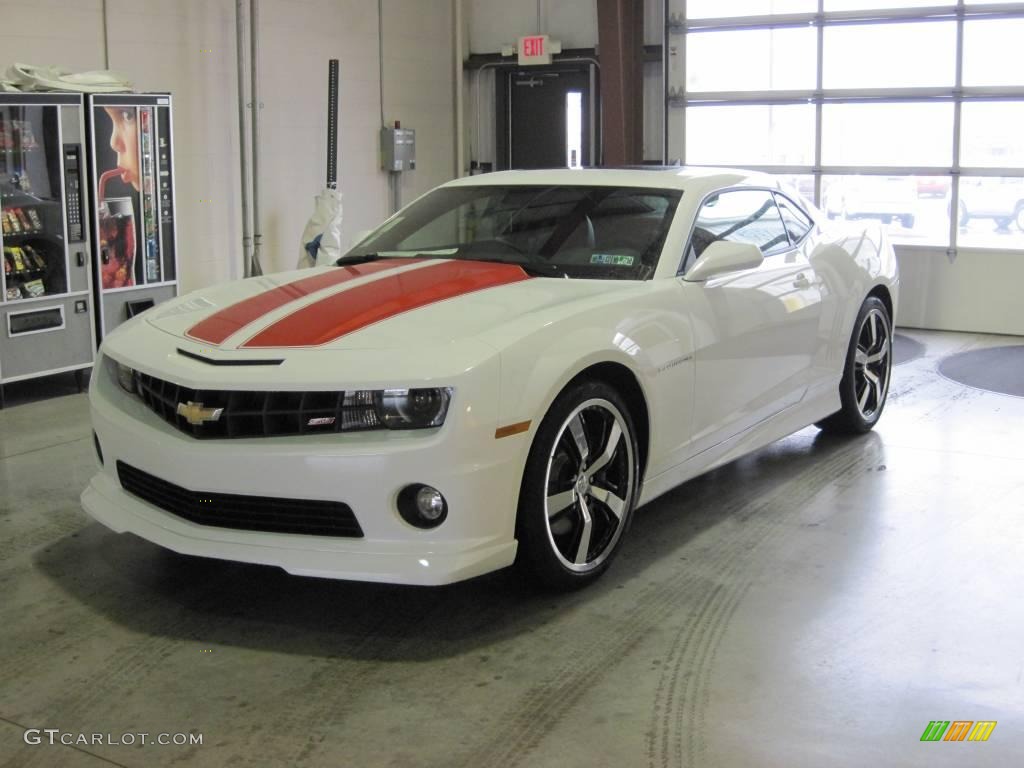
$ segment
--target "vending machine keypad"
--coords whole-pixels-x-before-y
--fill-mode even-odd
[[[64,149],[64,165],[68,237],[70,242],[80,242],[84,241],[83,230],[83,223],[81,167],[81,146],[76,144],[65,144]]]

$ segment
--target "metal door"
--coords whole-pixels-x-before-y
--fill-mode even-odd
[[[594,166],[595,129],[593,95],[595,91],[590,66],[562,67],[519,69],[505,73],[505,90],[506,122],[503,139],[504,150],[500,167],[521,169]]]

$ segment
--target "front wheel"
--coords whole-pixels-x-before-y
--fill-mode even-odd
[[[887,398],[892,364],[892,336],[891,319],[884,303],[876,297],[867,298],[859,311],[848,349],[843,373],[840,383],[841,409],[816,425],[824,431],[851,434],[864,433],[872,429],[880,417]]]
[[[1017,204],[1014,215],[1014,222],[1019,231],[1024,232],[1024,202],[1022,202]]]
[[[582,587],[595,580],[607,569],[618,550],[636,503],[639,477],[638,449],[633,420],[626,404],[616,390],[601,381],[586,381],[571,386],[557,398],[537,431],[527,461],[521,487],[517,519],[518,551],[516,565],[529,578],[547,588],[564,590]]]

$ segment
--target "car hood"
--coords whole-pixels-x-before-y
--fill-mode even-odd
[[[415,349],[448,345],[471,336],[478,338],[521,322],[526,315],[542,314],[544,322],[564,314],[570,305],[594,299],[629,285],[621,281],[532,278],[518,266],[475,261],[389,259],[351,266],[317,268],[257,277],[200,290],[153,308],[142,317],[149,325],[174,336],[219,351],[358,349]]]

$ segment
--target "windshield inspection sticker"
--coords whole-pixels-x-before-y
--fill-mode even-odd
[[[590,263],[617,266],[624,266],[628,267],[633,265],[635,257],[626,255],[606,254],[595,253],[591,256]]]

